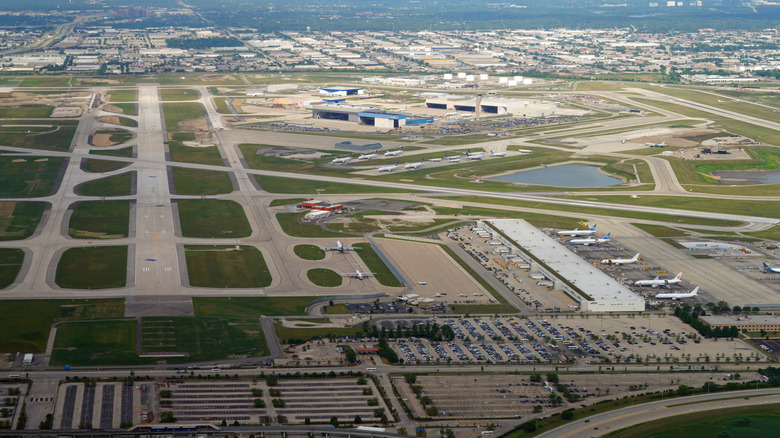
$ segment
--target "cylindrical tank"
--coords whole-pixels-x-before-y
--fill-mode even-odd
[[[453,77],[454,76],[450,73],[446,73],[443,75],[443,79],[446,80],[451,80]]]

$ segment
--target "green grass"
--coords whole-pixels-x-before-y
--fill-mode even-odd
[[[343,279],[341,275],[331,269],[321,268],[315,268],[307,271],[307,276],[310,281],[316,285],[323,287],[336,287],[342,285]]]
[[[240,204],[229,200],[176,200],[181,227],[183,237],[219,238],[242,238],[251,235],[251,227]]]
[[[130,201],[123,200],[119,201],[85,201],[76,203],[70,219],[68,232],[71,237],[82,239],[112,239],[128,237],[129,229],[129,223]]]
[[[147,353],[176,351],[189,353],[189,357],[169,359],[174,363],[197,362],[224,359],[235,356],[262,356],[268,354],[267,348],[261,327],[257,321],[250,323],[237,323],[233,321],[217,318],[187,317],[156,317],[143,319],[142,352]]]
[[[357,243],[352,246],[361,249],[356,252],[361,259],[365,264],[370,272],[373,272],[375,277],[380,284],[390,287],[403,287],[404,285],[392,272],[369,243]]]
[[[689,235],[686,231],[668,227],[660,225],[651,224],[635,223],[631,223],[631,225],[642,230],[655,237],[669,238],[672,237],[683,237]]]
[[[119,161],[115,161],[94,159],[84,159],[84,168],[87,172],[96,173],[100,173],[109,172],[123,168],[128,166],[133,163]]]
[[[31,236],[35,231],[39,224],[47,204],[43,202],[0,202],[0,219],[0,241],[15,240],[25,239]]]
[[[309,199],[306,198],[286,198],[284,199],[274,199],[269,203],[269,207],[283,206],[290,205],[296,205]]]
[[[137,320],[118,320],[116,321],[96,321],[59,324],[50,362],[53,365],[91,366],[98,365],[113,365],[134,364],[142,362],[136,354],[136,342]]]
[[[222,114],[231,114],[231,112],[227,104],[226,99],[225,97],[217,97],[213,98],[214,103],[218,112]]]
[[[675,209],[682,209],[707,212],[713,212],[740,215],[748,215],[775,218],[780,218],[780,202],[770,201],[747,201],[743,200],[687,197],[682,200],[678,197],[668,196],[641,196],[636,198],[629,196],[613,195],[608,196],[571,196],[567,198],[627,205],[657,207]]]
[[[67,76],[37,76],[25,76],[19,86],[22,87],[56,87],[60,88],[69,87],[69,83],[73,77]]]
[[[278,322],[274,324],[274,331],[282,344],[299,344],[315,338],[325,338],[349,336],[353,336],[364,332],[361,327],[355,327],[337,328],[333,327],[317,328],[298,328],[284,327]]]
[[[90,155],[98,155],[116,157],[130,158],[133,157],[133,152],[134,148],[131,146],[127,147],[121,148],[120,149],[98,150],[94,149],[89,151]]]
[[[76,127],[68,125],[57,125],[45,132],[28,132],[8,131],[0,132],[0,145],[12,146],[13,147],[65,152],[69,150],[76,131]]]
[[[0,289],[5,289],[13,283],[18,275],[24,260],[24,253],[21,249],[5,248],[0,248]]]
[[[215,317],[247,321],[254,321],[263,316],[288,316],[305,315],[306,306],[317,297],[282,296],[278,297],[193,297],[194,314],[199,317]]]
[[[780,226],[774,226],[766,230],[751,232],[747,232],[744,234],[751,236],[763,239],[773,240],[780,241]]]
[[[321,181],[267,176],[255,175],[255,178],[263,190],[270,193],[299,194],[321,194],[376,193],[405,193],[409,192],[408,190],[343,183],[325,182]]]
[[[69,248],[63,253],[56,270],[55,282],[58,286],[68,289],[102,289],[123,287],[126,285],[128,252],[127,246],[100,246],[98,247],[81,247]],[[84,275],[84,272],[89,272],[89,275]]]
[[[161,99],[164,101],[184,101],[195,100],[199,99],[200,95],[196,90],[192,89],[161,89],[160,91]]]
[[[130,195],[132,191],[132,181],[134,172],[126,172],[121,174],[99,179],[81,184],[75,188],[76,192],[84,196],[123,196]]]
[[[294,253],[300,258],[306,260],[321,260],[325,258],[325,251],[318,246],[309,244],[301,244],[294,247]]]
[[[59,175],[64,163],[64,158],[46,158],[32,157],[28,158],[18,157],[0,157],[0,197],[17,198],[22,198],[48,196],[53,193]],[[19,162],[13,161],[22,160]]]
[[[453,219],[435,219],[431,222],[419,223],[414,222],[408,223],[404,223],[397,225],[390,225],[387,227],[389,231],[394,232],[410,233],[422,231],[428,229],[438,229],[444,224],[453,222]]]
[[[206,164],[218,166],[223,166],[224,162],[217,147],[217,146],[192,147],[183,145],[185,141],[194,141],[195,137],[193,133],[175,133],[172,137],[168,144],[170,155],[172,161],[183,162],[198,164]]]
[[[451,215],[455,217],[464,216],[474,216],[523,219],[538,227],[545,227],[569,229],[576,228],[584,218],[574,218],[519,211],[501,210],[477,207],[464,206],[463,208],[440,207],[433,207],[434,211],[439,215]],[[542,208],[546,208],[547,204],[537,205]],[[490,203],[489,199],[485,198],[483,202]]]
[[[122,114],[137,116],[138,114],[137,104],[133,103],[112,103],[112,105],[122,110]]]
[[[308,225],[303,225],[298,221],[306,215],[305,211],[300,213],[277,213],[276,218],[284,232],[293,237],[315,238],[332,237],[342,237],[343,234],[322,229],[318,224]]]
[[[487,304],[483,305],[475,304],[447,304],[454,314],[468,314],[472,315],[479,314],[513,314],[518,312],[518,310],[510,305],[506,304]]]
[[[54,107],[46,105],[23,105],[25,106],[11,107],[0,107],[0,118],[49,118],[54,108]]]
[[[165,124],[167,133],[172,134],[170,133],[180,132],[179,123],[186,120],[196,119],[204,116],[204,111],[200,104],[195,102],[184,102],[180,103],[163,103],[163,111],[165,118]]]
[[[85,320],[107,318],[122,318],[124,311],[124,299],[109,299],[107,300],[4,300],[0,308],[0,332],[4,334],[0,339],[0,352],[9,353],[24,352],[37,353],[44,352],[51,326],[54,322],[70,320]]]
[[[112,90],[107,92],[109,97],[109,101],[113,104],[120,102],[133,102],[137,101],[137,95],[136,90]]]
[[[233,185],[228,173],[208,170],[173,167],[172,170],[174,185],[176,194],[183,195],[211,195],[232,193],[233,189]]]
[[[204,246],[186,245],[185,253],[190,285],[196,287],[225,288],[257,288],[266,287],[271,284],[272,278],[262,254],[255,246],[240,246],[240,250],[235,250],[235,246]]]

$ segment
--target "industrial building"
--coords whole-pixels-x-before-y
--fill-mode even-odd
[[[338,87],[332,87],[330,88],[320,88],[320,95],[329,96],[335,96],[342,97],[360,95],[364,94],[364,88]]]
[[[382,108],[371,106],[357,105],[353,105],[341,103],[324,103],[311,105],[312,117],[316,119],[327,119],[340,120],[358,123],[363,125],[367,125],[390,129],[397,128],[406,125],[406,116],[401,114],[392,114],[388,113]]]
[[[727,327],[736,326],[739,330],[743,330],[757,332],[762,330],[769,331],[780,331],[780,318],[774,315],[705,315],[698,318],[713,328],[720,327]]]
[[[540,117],[558,115],[582,115],[587,112],[578,109],[560,108],[556,103],[536,100],[531,100],[504,98],[485,96],[480,100],[479,110],[482,114],[495,115],[511,114],[517,117]],[[437,94],[426,99],[426,104],[428,108],[469,112],[476,112],[478,97],[441,94]]]
[[[510,248],[516,248],[519,255],[531,264],[531,270],[540,272],[553,282],[553,287],[562,291],[579,303],[579,309],[584,312],[620,312],[645,310],[645,300],[614,279],[598,269],[564,246],[524,220],[502,219],[485,221],[484,227],[491,227],[495,232],[492,237]]]
[[[300,208],[313,210],[330,211],[335,211],[343,209],[343,204],[333,204],[325,201],[313,200],[308,200],[310,201],[305,201],[300,204]]]

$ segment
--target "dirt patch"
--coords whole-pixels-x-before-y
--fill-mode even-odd
[[[653,135],[636,138],[629,141],[632,143],[661,143],[665,142],[668,146],[679,147],[694,147],[699,145],[704,141],[718,136],[722,132],[712,129],[693,129],[689,130],[658,135]]]
[[[115,145],[116,143],[110,140],[112,134],[102,133],[104,134],[94,134],[92,137],[92,145],[96,147],[107,147]]]
[[[224,81],[235,81],[237,80],[233,77],[229,75],[204,75],[199,77],[202,82]]]
[[[268,147],[259,149],[258,148],[257,155],[262,156],[272,156],[291,159],[315,159],[326,154],[324,154],[314,150],[290,147]]]
[[[81,115],[82,111],[81,107],[67,106],[61,106],[59,107],[55,107],[52,112],[50,117],[55,118],[73,117],[77,117]]]
[[[122,114],[124,114],[124,113],[123,109],[110,104],[107,104],[103,105],[102,109],[106,111],[111,112]]]
[[[16,202],[0,202],[0,218],[8,218],[12,217],[13,212],[15,208]]]
[[[120,125],[120,120],[118,116],[103,116],[98,119],[100,122],[118,125]]]

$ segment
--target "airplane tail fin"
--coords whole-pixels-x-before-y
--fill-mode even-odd
[[[640,253],[638,253],[631,259],[635,261],[639,259],[639,257]]]
[[[337,246],[338,248],[342,248],[343,247],[341,242],[337,240]]]
[[[681,278],[682,273],[679,273],[678,275],[673,278],[676,280],[680,280]]]
[[[609,239],[611,234],[611,232],[608,232],[606,236],[605,235],[605,239]]]
[[[698,285],[692,292],[691,290],[691,294],[694,296],[696,296],[698,293],[699,289]]]
[[[657,276],[652,280],[656,281],[659,280],[659,276]]]

